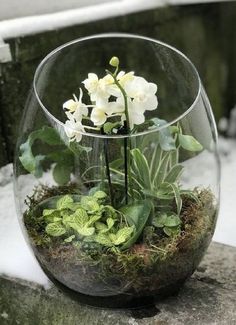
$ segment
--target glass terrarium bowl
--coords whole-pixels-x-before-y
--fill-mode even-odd
[[[219,162],[217,150],[217,134],[214,119],[208,99],[195,68],[188,58],[174,48],[156,40],[129,34],[102,34],[75,40],[56,49],[41,62],[35,74],[33,88],[29,95],[21,124],[15,157],[15,193],[19,218],[26,238],[43,270],[54,283],[80,301],[91,305],[110,307],[133,307],[145,305],[160,298],[177,292],[186,279],[194,272],[209,244],[214,232],[219,204]],[[128,84],[135,75],[131,74],[116,78],[126,92],[128,115],[118,113],[111,116],[106,112],[103,126],[88,119],[96,103],[95,88],[102,92],[107,90],[94,75],[87,76],[91,72],[101,78],[110,73],[106,70],[121,70],[143,77],[139,81],[144,88],[137,84],[132,88],[136,95],[129,95]],[[73,106],[76,102],[85,113],[83,122],[86,127],[75,130],[73,123],[68,123],[66,112],[74,113]],[[116,92],[111,94],[109,102],[120,99],[120,105],[125,105],[125,97],[117,85]],[[155,88],[157,109],[150,109],[149,94]],[[141,116],[142,122],[135,122],[135,117],[140,103],[144,104]],[[91,104],[86,108],[81,103]]]

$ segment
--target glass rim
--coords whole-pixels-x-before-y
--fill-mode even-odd
[[[33,79],[33,90],[37,100],[39,104],[45,113],[47,115],[57,124],[64,128],[66,123],[64,123],[53,115],[44,105],[41,100],[37,90],[37,79],[39,75],[42,70],[45,63],[52,57],[61,50],[74,44],[85,41],[95,39],[104,38],[126,38],[137,39],[152,42],[163,46],[175,52],[183,58],[184,58],[191,68],[196,78],[198,86],[198,90],[196,95],[191,105],[181,114],[169,122],[163,125],[154,127],[151,129],[139,132],[126,134],[103,134],[81,131],[77,131],[73,129],[69,128],[75,132],[84,136],[88,136],[100,138],[127,138],[140,136],[149,134],[155,132],[157,132],[174,124],[181,120],[193,110],[200,96],[201,90],[201,82],[199,74],[195,66],[189,58],[179,50],[172,46],[164,42],[148,37],[140,35],[128,33],[119,33],[121,32],[114,33],[104,33],[96,34],[84,37],[81,37],[65,43],[47,54],[37,67]]]

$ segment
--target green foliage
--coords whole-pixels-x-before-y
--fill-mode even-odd
[[[133,226],[135,227],[135,231],[128,241],[122,246],[122,249],[126,249],[133,245],[137,240],[141,234],[145,226],[146,225],[150,215],[152,207],[152,205],[150,201],[147,200],[143,202],[138,202],[134,204],[128,205],[121,208],[121,212],[125,215],[129,226]]]
[[[80,242],[87,241],[94,242],[105,247],[118,247],[121,249],[126,249],[129,245],[124,246],[136,231],[136,226],[134,220],[135,216],[131,214],[129,221],[130,225],[127,224],[126,217],[122,211],[115,210],[112,206],[105,204],[107,196],[105,192],[99,190],[88,196],[80,196],[79,201],[75,202],[72,196],[66,195],[58,198],[54,204],[56,208],[45,208],[42,212],[42,217],[46,223],[45,232],[52,237],[61,237],[65,243],[77,243],[78,239]],[[150,205],[147,211],[147,204],[143,206],[139,204],[140,213],[144,213],[145,220],[147,219],[150,212]],[[138,235],[142,229],[138,223]],[[125,208],[126,212],[132,208]]]
[[[131,156],[132,158],[130,167],[131,173],[132,192],[130,189],[129,193],[133,200],[139,200],[148,197],[154,200],[155,209],[159,209],[159,206],[169,206],[173,200],[176,202],[176,212],[179,217],[182,207],[182,196],[186,194],[190,196],[192,192],[182,190],[179,183],[179,179],[183,170],[183,166],[179,162],[179,151],[180,147],[191,152],[203,150],[203,148],[199,142],[192,136],[182,134],[182,130],[180,126],[174,126],[164,127],[167,123],[166,121],[154,118],[144,123],[149,124],[149,130],[157,127],[161,128],[157,135],[155,132],[150,134],[144,138],[144,141],[139,144],[139,148],[130,149]],[[122,159],[118,159],[110,164],[112,171],[117,174],[117,179],[120,184],[124,184],[124,175],[120,170],[122,167]],[[150,143],[152,143],[153,151],[150,150]]]
[[[163,213],[154,218],[153,217],[152,223],[154,227],[162,229],[165,234],[170,237],[175,235],[179,234],[181,228],[181,222],[180,218],[176,215],[168,215],[167,213]]]
[[[179,139],[179,143],[182,148],[189,151],[201,151],[203,148],[201,144],[193,137],[189,135],[187,135],[179,134],[178,139]]]
[[[64,228],[62,224],[55,222],[57,223],[53,222],[55,223],[50,223],[46,226],[46,230],[45,228],[47,234],[54,237],[58,237],[66,233],[66,229]]]
[[[19,159],[21,163],[25,170],[32,174],[36,177],[41,177],[46,166],[51,165],[55,163],[53,170],[53,175],[54,179],[59,185],[63,185],[70,181],[70,176],[73,171],[75,155],[80,155],[84,152],[86,153],[91,152],[92,148],[82,146],[77,143],[72,142],[68,144],[62,141],[57,131],[51,127],[45,126],[40,129],[32,132],[28,137],[25,143],[20,146],[20,154]],[[33,148],[36,141],[46,144],[50,149],[50,153],[40,154],[33,154]]]

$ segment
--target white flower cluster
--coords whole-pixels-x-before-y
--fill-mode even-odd
[[[70,99],[63,104],[68,119],[65,124],[65,131],[70,140],[79,142],[81,139],[81,131],[85,133],[85,128],[99,130],[109,118],[116,117],[122,126],[127,119],[126,115],[128,111],[129,127],[132,131],[134,125],[141,125],[145,120],[144,114],[146,110],[154,110],[157,108],[158,102],[156,94],[157,90],[157,85],[153,83],[148,82],[142,77],[134,75],[134,72],[125,73],[124,71],[120,71],[115,77],[111,74],[108,74],[99,80],[98,76],[94,73],[89,73],[88,78],[83,81],[84,86],[88,92],[91,101],[91,105],[87,105],[82,102],[83,93],[81,88],[79,99],[74,95],[74,99]],[[93,122],[94,127],[81,124],[83,119],[89,119]],[[89,115],[89,107],[91,111],[90,118]],[[125,100],[127,104],[127,109],[126,111]]]

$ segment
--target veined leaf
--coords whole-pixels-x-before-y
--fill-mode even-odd
[[[103,199],[107,197],[107,195],[104,191],[98,190],[100,191],[96,191],[93,195],[93,197],[96,199],[100,199],[98,200]]]
[[[178,137],[179,142],[182,148],[189,151],[201,151],[203,148],[201,144],[192,136],[188,135],[179,134]]]
[[[81,227],[76,227],[76,229],[75,229],[80,235],[88,237],[86,236],[92,236],[94,234],[95,230],[95,228],[93,227],[87,227],[79,228]]]
[[[72,215],[64,216],[63,219],[63,223],[67,224],[68,225],[72,228],[76,230],[77,230],[78,226],[80,228],[84,227],[89,220],[88,214],[87,213],[84,209],[80,208],[78,208]]]
[[[44,218],[46,216],[48,216],[55,213],[56,211],[57,213],[56,209],[45,209],[43,210],[43,214]]]
[[[66,233],[66,230],[61,224],[57,223],[50,223],[46,226],[46,230],[45,228],[47,234],[49,234],[49,235],[54,237],[58,237]]]
[[[60,210],[68,208],[68,204],[74,203],[73,202],[73,200],[71,196],[70,195],[66,195],[64,196],[57,201],[57,209]]]
[[[115,224],[115,220],[111,218],[109,218],[105,221],[107,222],[108,230],[110,230],[113,226]]]
[[[100,207],[96,199],[92,197],[88,196],[83,196],[81,199],[81,204],[84,209],[87,210],[88,213],[92,214],[100,210]]]
[[[101,222],[97,222],[96,221],[95,226],[98,231],[99,232],[103,233],[108,231],[108,227],[103,223]]]
[[[129,227],[120,228],[116,234],[109,234],[110,236],[110,238],[115,246],[117,246],[125,242],[130,238],[132,233],[133,233],[135,227],[133,226]]]
[[[71,236],[65,239],[64,242],[68,243],[72,242],[72,241],[75,237],[75,235],[71,235]]]
[[[100,219],[101,219],[101,215],[94,215],[93,217],[92,215],[86,223],[86,227],[88,227],[92,225],[97,221]]]
[[[95,241],[100,244],[108,247],[112,247],[113,245],[113,244],[109,238],[106,234],[102,234],[100,233],[96,236],[95,237]]]

